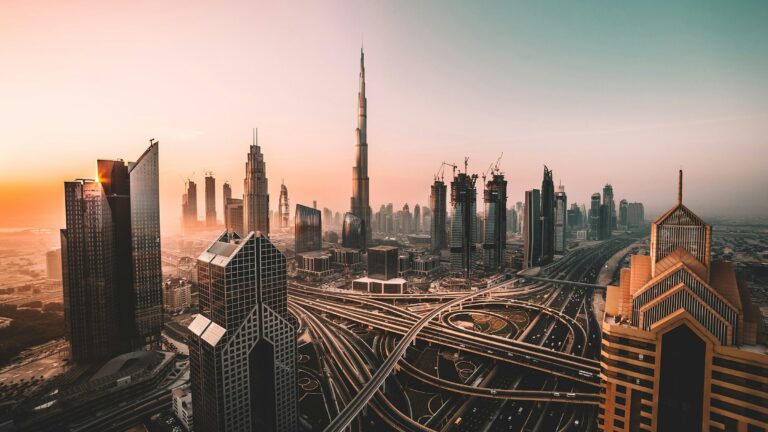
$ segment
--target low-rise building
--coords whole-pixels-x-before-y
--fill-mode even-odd
[[[325,251],[313,251],[298,254],[296,255],[297,271],[299,275],[312,278],[322,278],[330,275],[333,273],[332,264],[332,254]]]
[[[165,282],[163,288],[163,301],[166,312],[175,313],[190,308],[192,305],[191,283],[185,279],[181,278],[172,278]]]
[[[176,388],[172,390],[172,404],[174,415],[179,419],[188,432],[193,430],[193,412],[191,391],[188,389]]]
[[[407,286],[407,280],[400,278],[396,278],[388,280],[382,280],[365,277],[353,281],[353,289],[365,291],[373,293],[394,294],[402,294],[406,292]]]

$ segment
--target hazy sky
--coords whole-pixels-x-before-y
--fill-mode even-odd
[[[443,160],[459,163],[469,155],[471,171],[482,172],[503,152],[502,167],[508,177],[510,202],[522,200],[524,190],[540,186],[542,165],[546,163],[565,186],[570,201],[583,202],[610,181],[618,198],[644,202],[650,216],[674,204],[677,168],[686,170],[685,202],[699,214],[723,216],[768,215],[768,1],[676,1],[450,2],[444,1],[286,2],[126,1],[122,2],[34,1],[0,1],[0,226],[63,226],[63,180],[94,176],[96,158],[137,159],[153,137],[160,141],[162,217],[166,232],[177,227],[185,177],[202,183],[204,171],[213,171],[218,180],[217,201],[221,201],[220,184],[227,178],[240,195],[252,127],[258,127],[270,182],[271,204],[276,209],[281,178],[286,182],[292,202],[346,210],[350,203],[360,44],[366,52],[371,197],[374,211],[384,202],[426,204],[432,178]]]

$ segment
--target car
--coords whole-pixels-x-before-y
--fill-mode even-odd
[[[495,389],[491,389],[490,392],[490,394],[495,395],[497,394],[497,390]]]
[[[575,393],[567,393],[566,396],[568,398],[574,398],[576,397]]]
[[[553,396],[555,397],[559,397],[562,395],[558,392],[553,392]]]

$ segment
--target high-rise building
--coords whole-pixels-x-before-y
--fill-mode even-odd
[[[611,236],[611,232],[616,229],[617,221],[615,202],[613,194],[613,190],[612,185],[606,184],[603,189],[603,204],[608,207],[608,234],[607,238]]]
[[[413,217],[413,232],[415,233],[419,233],[421,229],[421,208],[419,204],[416,204],[414,208]]]
[[[523,226],[524,248],[524,268],[535,267],[541,265],[541,249],[542,245],[541,238],[541,232],[542,228],[540,212],[540,191],[536,189],[525,191],[524,220]]]
[[[765,392],[768,374],[768,364],[761,315],[758,308],[751,303],[748,285],[738,279],[732,263],[711,260],[711,227],[682,203],[682,171],[677,204],[656,220],[651,227],[650,255],[633,255],[629,267],[621,270],[619,286],[607,286],[601,357],[601,398],[598,419],[598,431],[759,431],[768,428],[768,397]]]
[[[195,430],[205,432],[218,431],[296,431],[298,427],[297,366],[297,345],[295,331],[295,320],[287,311],[287,281],[285,256],[272,244],[264,233],[251,232],[243,238],[235,233],[224,232],[198,257],[199,306],[201,311],[188,326],[189,364]]]
[[[589,229],[588,238],[591,240],[596,240],[600,239],[600,214],[601,198],[599,193],[595,193],[591,196],[591,200],[589,214]]]
[[[121,160],[97,160],[98,179],[65,182],[66,228],[61,230],[62,260],[66,331],[71,347],[72,358],[79,362],[97,361],[121,352],[158,346],[163,323],[162,282],[160,250],[158,143],[151,141],[149,147],[136,162],[126,164]]]
[[[243,196],[244,230],[248,232],[252,231],[257,232],[261,232],[268,236],[270,227],[268,181],[266,174],[265,160],[257,141],[257,132],[254,128],[253,135],[253,142],[250,146],[245,167],[246,173]]]
[[[554,250],[556,254],[561,254],[565,253],[566,249],[567,219],[567,197],[563,185],[559,185],[555,197],[555,202],[554,231],[555,235],[554,240]]]
[[[244,232],[244,222],[243,199],[229,198],[225,206],[225,227],[228,232],[234,232],[241,236]]]
[[[609,239],[611,235],[611,231],[610,227],[611,225],[610,206],[606,204],[601,204],[599,207],[599,212],[598,239],[603,240]]]
[[[295,252],[298,253],[320,250],[322,247],[322,220],[320,210],[297,204],[294,218],[295,230]]]
[[[619,216],[618,225],[619,225],[626,229],[627,225],[627,219],[628,203],[626,199],[621,199],[619,206]]]
[[[197,191],[195,182],[190,179],[188,179],[186,183],[186,190],[182,202],[182,225],[186,230],[190,230],[196,228],[198,223],[197,196]]]
[[[516,211],[514,207],[510,207],[507,211],[507,232],[512,233],[517,233],[518,221],[518,216]]]
[[[629,228],[635,228],[641,226],[644,222],[644,204],[637,202],[627,204],[627,224]]]
[[[227,203],[230,198],[232,198],[232,193],[231,186],[228,181],[223,184],[222,190],[223,194],[222,193],[223,198],[222,205],[222,211],[224,212]],[[226,220],[225,222],[225,227],[226,225]]]
[[[470,175],[465,172],[459,172],[451,183],[451,201],[453,209],[451,224],[450,253],[451,271],[468,279],[475,271],[475,251],[477,240],[477,225],[476,192],[475,184],[477,179],[477,175]]]
[[[288,228],[289,220],[289,201],[287,188],[283,181],[281,185],[281,190],[279,198],[278,215],[278,220],[281,228]]]
[[[555,210],[555,196],[553,178],[551,170],[544,166],[544,170],[541,193],[541,211],[540,215],[541,221],[541,254],[540,265],[544,265],[550,263],[554,256],[554,248],[555,238],[554,231],[555,222],[554,218]]]
[[[367,245],[365,235],[366,230],[364,221],[358,217],[351,213],[346,213],[344,216],[342,231],[342,246],[346,248],[361,250],[366,249]]]
[[[503,270],[505,265],[506,236],[507,226],[507,211],[506,207],[507,195],[507,182],[502,174],[497,172],[492,174],[492,179],[486,183],[484,193],[484,204],[485,216],[483,249],[484,253],[484,265],[487,271],[499,272]]]
[[[385,245],[368,248],[368,277],[379,280],[387,281],[398,277],[399,267],[399,249],[394,246],[386,246]]]
[[[431,187],[430,202],[430,206],[432,217],[430,229],[431,239],[431,249],[436,252],[441,250],[447,248],[447,244],[446,219],[447,215],[446,206],[446,196],[447,188],[444,182],[436,178]]]
[[[350,212],[354,215],[361,219],[365,232],[365,243],[368,244],[372,238],[371,229],[371,208],[369,202],[368,152],[367,133],[367,99],[365,93],[365,79],[364,54],[361,48],[360,69],[358,103],[358,126],[356,130],[356,163],[352,171],[352,185],[353,187]]]
[[[205,177],[205,200],[206,226],[211,227],[216,225],[217,221],[215,191],[215,179],[211,173],[208,173]]]
[[[61,281],[62,277],[62,262],[61,258],[62,254],[62,250],[58,248],[46,252],[46,275],[49,280]]]
[[[584,222],[584,216],[578,204],[572,203],[570,208],[567,212],[567,231],[573,230],[577,230],[583,228]]]
[[[413,217],[410,211],[410,209],[407,203],[405,203],[402,210],[401,215],[401,233],[405,234],[409,234],[413,232]]]

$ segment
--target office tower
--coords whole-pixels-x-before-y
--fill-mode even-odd
[[[58,248],[46,252],[46,275],[49,280],[56,280],[60,281],[62,278],[62,262],[61,258],[62,254],[62,250]]]
[[[555,241],[554,234],[554,228],[555,198],[554,185],[551,171],[544,165],[544,170],[541,193],[541,212],[540,214],[542,227],[541,230],[541,255],[540,264],[543,265],[550,263],[554,256],[554,245]]]
[[[446,196],[447,188],[444,182],[436,178],[431,187],[430,202],[430,206],[432,217],[430,229],[431,239],[431,247],[432,251],[437,252],[447,247],[446,216],[447,218],[446,203]]]
[[[629,228],[635,228],[641,226],[644,222],[644,207],[642,203],[634,202],[636,203],[629,203],[627,207],[627,223]]]
[[[186,190],[183,196],[182,209],[182,225],[186,230],[190,230],[196,228],[198,223],[197,217],[198,213],[197,206],[197,191],[195,182],[190,179],[188,179],[186,183]]]
[[[364,221],[360,218],[351,213],[345,213],[343,222],[342,233],[342,247],[362,250],[366,249],[367,245],[365,235],[366,230]]]
[[[599,193],[594,193],[591,198],[591,204],[589,212],[589,240],[598,240],[600,237],[600,210],[601,202]]]
[[[230,184],[227,182],[225,182],[222,187],[223,197],[222,205],[222,209],[224,210],[228,201],[228,200],[232,198],[232,192]],[[226,222],[225,220],[225,224],[226,226]]]
[[[506,210],[507,216],[507,224],[506,229],[508,233],[517,233],[517,214],[513,206]]]
[[[611,232],[616,229],[617,220],[616,213],[615,203],[613,195],[613,189],[610,184],[606,184],[603,189],[603,204],[608,206],[608,231],[609,233],[607,238],[611,236]]]
[[[225,227],[228,232],[234,232],[242,236],[244,232],[244,220],[243,199],[231,198],[227,202],[225,208]]]
[[[627,225],[627,219],[628,203],[626,199],[622,199],[620,202],[619,207],[619,219],[618,224],[624,228],[626,229]]]
[[[61,230],[62,270],[64,294],[66,333],[70,342],[72,358],[79,362],[91,362],[130,350],[156,347],[159,343],[162,326],[162,280],[160,254],[159,196],[158,177],[158,143],[151,141],[149,147],[135,163],[126,164],[121,160],[97,160],[98,179],[65,182],[66,228]]]
[[[507,217],[506,201],[507,183],[503,174],[497,172],[492,174],[492,179],[486,183],[484,193],[484,208],[485,212],[484,237],[483,249],[484,253],[484,264],[486,271],[500,272],[504,269],[505,261]]]
[[[599,207],[598,238],[600,240],[605,240],[610,238],[611,234],[610,223],[611,225],[610,206],[606,204],[601,204]]]
[[[524,268],[535,267],[541,265],[541,250],[542,246],[541,237],[541,232],[542,228],[540,212],[540,192],[537,188],[532,190],[526,191],[525,196],[523,232],[524,240]]]
[[[477,226],[476,193],[475,185],[478,175],[469,175],[465,172],[461,172],[456,175],[451,183],[451,201],[453,209],[451,224],[450,253],[451,271],[468,279],[475,271],[475,249],[477,241]]]
[[[401,212],[400,227],[400,232],[404,234],[408,234],[412,233],[413,222],[411,213],[409,207],[406,202],[403,207]]]
[[[566,250],[567,216],[567,197],[563,185],[559,185],[555,197],[555,204],[554,229],[555,227],[554,250],[556,254],[563,254]]]
[[[619,286],[607,286],[601,357],[601,396],[597,429],[604,431],[752,431],[765,430],[768,419],[768,398],[765,393],[768,374],[768,356],[765,351],[762,321],[759,309],[751,303],[748,285],[738,279],[732,263],[711,260],[711,227],[682,203],[682,172],[680,172],[677,204],[657,219],[651,226],[650,255],[633,255],[629,267],[621,270]]]
[[[567,212],[567,226],[566,231],[574,230],[583,228],[583,215],[580,208],[578,204],[573,203],[570,208]]]
[[[258,144],[257,137],[257,132],[254,128],[253,135],[253,142],[250,146],[246,164],[246,176],[244,180],[243,205],[244,221],[244,228],[245,232],[262,232],[268,236],[270,227],[269,208],[268,180],[266,176],[266,171],[264,157]]]
[[[206,226],[211,227],[216,225],[216,218],[215,179],[211,173],[207,173],[205,177],[205,204]]]
[[[326,208],[324,208],[322,212],[322,219],[326,222],[326,226],[334,224],[333,223],[333,213],[330,209]]]
[[[523,232],[523,226],[525,218],[524,203],[525,202],[519,201],[515,203],[515,211],[517,215],[517,225],[516,232],[521,233]]]
[[[365,80],[364,55],[361,48],[360,69],[358,103],[358,126],[356,130],[356,164],[353,168],[352,173],[352,184],[353,188],[352,192],[350,212],[354,215],[361,219],[363,228],[365,229],[365,244],[369,243],[372,237],[371,230],[371,209],[369,203],[368,151],[367,134],[367,100],[365,94]]]
[[[320,250],[322,247],[322,220],[320,211],[297,203],[296,207],[294,220],[295,228],[295,252],[298,253]]]
[[[416,204],[414,208],[413,217],[413,232],[418,234],[421,230],[421,208],[419,204]]]
[[[399,248],[392,246],[376,246],[368,249],[368,277],[375,279],[387,281],[398,277],[399,265]]]
[[[289,220],[289,201],[287,188],[283,182],[281,185],[281,190],[279,198],[278,215],[278,220],[281,228],[288,228]],[[316,210],[316,202],[314,207]]]
[[[195,430],[204,432],[217,431],[296,431],[298,426],[297,377],[296,373],[297,349],[294,318],[287,312],[287,282],[285,257],[269,240],[265,234],[251,232],[243,238],[235,233],[224,232],[198,257],[198,271],[200,312],[188,327],[190,374]]]

